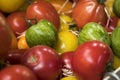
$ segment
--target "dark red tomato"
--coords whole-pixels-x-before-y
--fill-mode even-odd
[[[6,54],[10,48],[11,47],[12,37],[12,32],[9,26],[8,25],[8,24],[5,17],[1,12],[0,15],[0,59],[3,55],[4,57],[4,54]]]
[[[113,55],[112,51],[110,47],[104,43],[99,41],[96,41],[92,40],[94,41],[89,41],[82,44],[78,46],[78,47],[75,52],[74,57],[73,55],[72,67],[75,74],[80,77],[84,79],[82,80],[102,80],[104,71],[108,68],[107,65],[112,61]]]
[[[113,29],[114,31],[115,27],[117,27],[117,25],[119,18],[116,16],[112,16],[114,17],[111,17],[108,24],[105,28],[107,30],[108,34],[110,34],[111,36]]]
[[[20,64],[21,58],[24,53],[27,49],[17,49],[13,50],[9,50],[8,53],[4,58],[5,62],[9,64]]]
[[[60,56],[62,64],[62,75],[64,76],[68,76],[73,75],[72,66],[72,61],[74,53],[73,51],[69,51],[71,52],[66,52],[61,54]]]
[[[35,46],[31,48],[30,48],[26,51],[21,59],[21,63],[27,66],[34,71],[37,76],[38,76],[38,80],[57,80],[58,77],[61,71],[61,64],[60,59],[58,54],[54,49],[47,46],[41,45],[37,45],[39,46]]]
[[[26,16],[25,12],[17,11],[19,12],[14,12],[8,15],[7,20],[12,30],[16,36],[22,35],[20,34],[25,31],[28,27],[28,22],[27,24]]]
[[[106,7],[101,3],[97,2],[101,0],[79,0],[73,9],[73,13],[72,14],[73,18],[78,26],[78,28],[82,28],[86,23],[91,22],[96,22],[102,24],[104,27],[106,25],[108,17],[107,19],[107,15],[104,8]]]
[[[10,66],[3,68],[0,72],[0,80],[37,80],[36,76],[32,71],[32,70],[27,67],[26,67],[22,65],[10,65]]]
[[[42,19],[46,19],[53,23],[58,30],[60,26],[60,21],[59,16],[57,12],[53,6],[52,7],[52,3],[51,5],[48,1],[42,0],[37,0],[39,1],[35,1],[35,2],[30,4],[27,9],[26,11],[26,15],[27,19],[36,19],[38,21]]]

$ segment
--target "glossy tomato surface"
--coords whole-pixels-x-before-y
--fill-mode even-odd
[[[106,65],[110,62],[112,61],[113,55],[111,48],[109,46],[102,42],[93,40],[94,41],[89,41],[82,44],[77,48],[73,57],[72,65],[73,69],[73,71],[74,71],[76,75],[80,76],[80,77],[84,79],[82,80],[102,80],[103,74],[106,69],[107,66]]]
[[[27,19],[34,19],[38,21],[42,19],[46,19],[53,23],[57,29],[59,29],[60,23],[59,16],[56,10],[56,9],[52,6],[53,5],[48,2],[44,0],[39,0],[35,2],[30,4],[27,9],[26,11],[26,15]]]
[[[12,30],[16,36],[22,35],[20,34],[23,32],[27,29],[28,29],[28,26],[29,28],[26,18],[25,14],[26,16],[25,12],[21,11],[16,11],[18,12],[14,12],[8,15],[7,20]]]
[[[73,10],[72,14],[73,18],[78,26],[78,28],[82,28],[86,23],[91,22],[96,22],[103,25],[104,27],[106,25],[107,21],[107,15],[104,8],[104,5],[101,4],[97,2],[99,0],[81,0],[80,1],[79,0],[73,9]]]
[[[13,65],[6,67],[1,70],[0,73],[0,80],[37,80],[36,75],[32,72],[33,71],[29,69],[29,68],[22,65]]]
[[[5,16],[1,13],[0,14],[0,59],[6,52],[7,54],[8,49],[9,50],[11,46],[12,36],[12,32],[6,20]]]
[[[34,71],[37,76],[38,76],[38,80],[56,80],[58,77],[61,71],[61,64],[60,59],[57,52],[52,48],[51,48],[47,46],[41,45],[37,45],[39,46],[35,46],[31,48],[26,51],[21,59],[21,63],[27,66]]]

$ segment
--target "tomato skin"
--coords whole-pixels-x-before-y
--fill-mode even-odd
[[[58,77],[61,71],[61,67],[62,67],[60,59],[58,55],[54,49],[47,46],[41,45],[37,45],[39,46],[35,46],[33,47],[28,49],[24,54],[21,59],[21,62],[22,64],[27,66],[34,71],[38,78],[38,80],[56,80]]]
[[[11,0],[13,1],[7,0],[0,0],[0,10],[6,13],[10,13],[15,11],[21,8],[25,2],[25,0]]]
[[[10,65],[10,66],[3,68],[0,72],[0,80],[37,80],[36,75],[32,72],[33,71],[29,69],[29,68],[22,65]]]
[[[59,15],[58,14],[54,7],[52,6],[53,5],[48,2],[43,0],[39,0],[35,2],[30,4],[27,9],[26,11],[26,15],[27,19],[36,19],[38,21],[42,19],[46,19],[53,23],[57,29],[59,29],[60,23]]]
[[[112,51],[110,47],[104,43],[99,41],[96,41],[92,40],[94,41],[89,41],[82,44],[77,48],[73,57],[72,66],[73,70],[77,76],[81,77],[82,78],[84,79],[82,80],[102,80],[103,74],[106,69],[106,65],[111,61],[112,61],[113,55]]]
[[[13,34],[6,20],[5,16],[1,13],[0,14],[0,59],[3,55],[4,57],[4,54],[6,54],[8,50],[9,50],[11,46],[12,36]]]
[[[16,36],[17,37],[18,36],[27,29],[28,29],[29,25],[28,27],[28,24],[26,20],[26,18],[25,14],[26,16],[25,12],[19,11],[15,12],[14,12],[8,15],[7,20],[12,30]]]
[[[82,28],[86,23],[91,22],[96,22],[102,24],[104,27],[106,25],[108,17],[107,19],[107,15],[104,9],[104,5],[99,4],[97,1],[98,0],[80,0],[80,2],[79,0],[73,9],[73,13],[72,14],[73,18],[77,24],[78,26],[78,28]]]

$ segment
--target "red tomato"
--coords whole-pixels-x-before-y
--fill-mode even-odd
[[[60,25],[60,21],[59,16],[57,12],[53,6],[51,6],[53,5],[48,2],[44,0],[39,0],[35,2],[30,4],[27,9],[26,11],[26,15],[27,19],[36,19],[38,21],[42,19],[46,19],[50,21],[54,24],[57,29],[59,29]]]
[[[58,54],[54,49],[47,46],[41,45],[37,45],[39,46],[35,46],[31,48],[30,48],[26,51],[21,59],[21,63],[27,66],[34,71],[37,76],[38,76],[38,80],[57,80],[58,77],[61,71],[61,64],[60,59]]]
[[[33,71],[28,68],[22,65],[10,65],[10,66],[3,68],[0,72],[0,80],[37,80],[36,75],[32,72]]]
[[[89,41],[82,44],[77,48],[73,57],[72,66],[73,70],[77,76],[81,77],[82,78],[84,79],[82,80],[102,80],[104,72],[108,67],[107,64],[108,64],[112,61],[113,57],[113,55],[112,51],[110,47],[104,43],[99,41],[96,41],[92,40],[94,41]]]
[[[28,24],[26,20],[25,12],[17,11],[19,12],[14,12],[8,15],[7,20],[12,30],[16,36],[18,36],[28,28]]]
[[[5,16],[1,13],[0,14],[0,59],[3,55],[4,57],[4,54],[6,54],[10,48],[11,46],[12,39],[12,35],[13,35],[11,30],[6,20]]]
[[[102,6],[102,3],[98,3],[97,1],[99,0],[79,0],[73,9],[73,13],[72,14],[73,18],[78,26],[78,28],[82,28],[86,23],[91,22],[96,22],[102,24],[104,27],[106,25],[108,17],[107,19],[107,15],[104,8],[105,8],[103,4]]]

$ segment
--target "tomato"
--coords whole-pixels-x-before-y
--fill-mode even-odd
[[[119,58],[115,55],[114,54],[113,63],[113,68],[116,69],[120,67],[120,58]]]
[[[67,76],[69,77],[64,77],[59,80],[79,80],[74,76]],[[81,80],[83,79],[78,79]]]
[[[18,49],[28,49],[29,47],[26,41],[25,35],[21,35],[20,38],[19,38],[17,43]]]
[[[102,6],[102,2],[100,3],[96,1],[101,1],[99,0],[80,0],[80,2],[79,0],[73,9],[72,15],[74,20],[78,26],[78,28],[82,28],[86,23],[91,22],[96,22],[103,25],[104,27],[106,25],[107,21],[108,18],[104,8],[106,7],[103,5]]]
[[[13,34],[6,20],[5,16],[1,13],[0,14],[0,59],[3,55],[4,57],[4,54],[6,54],[10,48],[11,47],[12,37]]]
[[[57,80],[58,76],[59,77],[61,70],[61,64],[60,59],[58,54],[53,48],[43,45],[37,45],[39,46],[35,46],[33,47],[28,49],[24,54],[21,59],[21,62],[22,64],[27,66],[34,71],[35,75],[36,74],[38,78],[38,80]]]
[[[72,76],[73,75],[72,66],[72,61],[74,53],[73,51],[69,51],[71,52],[66,52],[61,55],[60,56],[62,64],[62,76]]]
[[[9,50],[7,55],[5,55],[4,60],[7,64],[20,64],[20,61],[22,56],[27,49],[16,49],[12,50]]]
[[[47,19],[48,20],[55,25],[57,29],[59,29],[60,23],[59,16],[57,12],[53,6],[51,6],[53,5],[48,2],[43,0],[39,0],[35,2],[30,4],[27,9],[26,11],[26,15],[27,19],[34,19],[38,21],[42,19]]]
[[[77,77],[81,77],[84,80],[102,80],[104,72],[107,70],[105,69],[109,69],[107,68],[112,66],[111,64],[110,66],[112,59],[113,61],[113,53],[110,47],[106,44],[102,42],[95,40],[91,40],[93,41],[89,41],[82,44],[78,46],[78,47],[75,52],[73,57],[72,66],[73,70]]]
[[[72,12],[72,2],[71,2],[68,0],[50,0],[49,2],[53,5],[59,14],[63,13],[66,14],[71,14]]]
[[[37,80],[36,75],[32,72],[33,71],[29,69],[29,68],[22,65],[10,65],[10,66],[3,68],[0,72],[0,80]]]
[[[16,36],[17,37],[18,36],[27,29],[28,29],[29,26],[28,25],[27,20],[26,22],[25,12],[19,11],[15,12],[14,12],[8,15],[7,20],[12,30]]]
[[[113,11],[113,4],[115,0],[106,0],[105,2],[105,6],[109,16],[111,17],[115,16],[114,12]]]
[[[0,0],[0,10],[6,13],[10,13],[15,11],[21,8],[25,2],[25,0],[11,0],[13,1],[7,0]]]
[[[70,31],[66,30],[68,31],[62,31],[58,32],[58,40],[54,47],[56,51],[60,54],[64,53],[65,52],[71,51],[75,51],[76,47],[77,49],[78,43],[78,39],[76,35]]]

